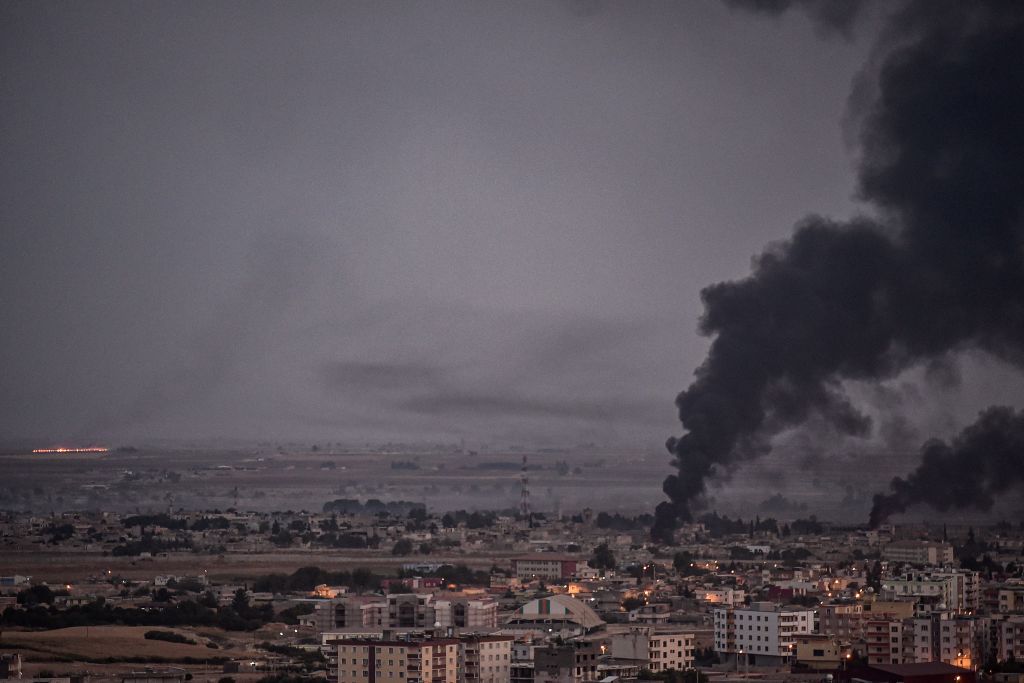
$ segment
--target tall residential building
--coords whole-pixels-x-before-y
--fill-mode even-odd
[[[487,635],[466,635],[458,637],[461,647],[460,653],[463,675],[460,683],[510,683],[510,678],[513,640],[512,636]]]
[[[864,603],[834,604],[823,604],[818,609],[818,632],[836,639],[842,644],[852,644],[864,641],[866,624],[872,620],[887,618],[908,618],[914,616],[914,602],[895,602],[875,601]]]
[[[960,613],[972,613],[978,610],[980,602],[979,576],[977,572],[952,570],[933,570],[931,571],[913,572],[883,581],[881,594],[884,598],[903,601],[911,601],[929,606],[933,610],[948,610]]]
[[[869,665],[882,665],[901,664],[907,661],[916,661],[912,658],[905,660],[904,649],[904,619],[883,617],[870,619],[865,625],[864,632],[864,640]],[[930,636],[926,643],[930,650]]]
[[[986,643],[989,638],[989,621],[985,618],[963,615],[948,611],[910,618],[896,618],[872,619],[866,623],[865,640],[869,664],[898,664],[940,662],[963,668],[973,668],[981,665],[985,661]]]
[[[327,642],[335,654],[334,661],[329,660],[337,674],[336,683],[459,683],[459,642],[455,639],[430,638],[421,640],[367,639],[344,639]]]
[[[385,631],[380,638],[350,638],[328,639],[325,645],[328,656],[330,677],[337,683],[509,683],[510,677],[512,637],[469,635],[454,637],[440,637],[423,634],[397,637]]]
[[[1024,616],[1012,616],[997,622],[994,626],[995,636],[995,654],[997,661],[1004,662],[1011,660],[1024,661]]]
[[[791,661],[796,636],[814,631],[814,610],[795,607],[781,607],[769,602],[756,602],[747,607],[720,607],[714,609],[715,651],[730,658],[739,657],[744,663],[756,666],[776,666]]]

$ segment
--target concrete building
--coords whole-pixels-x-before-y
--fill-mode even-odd
[[[904,660],[903,649],[903,619],[883,618],[872,618],[865,624],[864,637],[866,652],[869,664],[874,665],[901,664]]]
[[[1024,586],[1007,586],[998,588],[997,594],[998,604],[997,608],[1000,613],[1024,613]]]
[[[674,669],[682,671],[692,666],[694,657],[694,634],[681,628],[671,629],[661,627],[635,626],[625,631],[612,633],[607,639],[608,644],[605,651],[615,658],[646,662],[651,671],[655,672]]]
[[[459,640],[452,638],[433,638],[398,640],[391,638],[389,633],[384,639],[341,639],[327,642],[330,649],[329,668],[336,683],[459,683]]]
[[[450,627],[481,630],[492,630],[498,627],[498,602],[492,598],[485,596],[442,596],[436,596],[433,602],[435,619],[435,623],[443,627]]]
[[[843,651],[838,641],[832,637],[820,634],[798,635],[794,652],[795,661],[803,667],[818,671],[833,671],[839,668],[843,660]]]
[[[371,598],[348,596],[318,602],[315,611],[317,628],[319,633],[372,628],[385,629],[429,629],[437,627],[452,627],[484,630],[498,628],[498,603],[490,596],[469,596],[458,594],[419,594],[407,593]]]
[[[460,651],[461,668],[463,673],[461,683],[509,683],[511,674],[513,637],[509,636],[491,635],[467,635],[458,637],[461,646]]]
[[[936,660],[955,666],[968,669],[980,666],[984,663],[984,643],[989,620],[971,616],[947,613],[933,616],[934,651]]]
[[[995,638],[995,655],[998,661],[1003,662],[1013,659],[1017,661],[1024,661],[1024,616],[1014,616],[999,621],[994,624]]]
[[[942,662],[958,667],[969,668],[980,666],[985,659],[986,643],[989,638],[989,623],[987,619],[946,611],[905,619],[893,618],[872,620],[867,623],[865,639],[869,664],[896,664]]]
[[[697,599],[703,602],[715,605],[722,605],[735,606],[743,604],[746,598],[746,592],[742,589],[725,587],[723,588],[700,588],[695,591]]]
[[[818,609],[818,619],[817,632],[835,638],[842,644],[856,644],[865,641],[865,628],[868,621],[893,618],[900,620],[914,616],[914,602],[878,601],[859,603],[829,603],[821,605]]]
[[[797,607],[783,608],[768,602],[756,602],[744,608],[719,607],[714,609],[715,651],[726,659],[739,658],[746,664],[757,666],[779,666],[791,660],[798,635],[811,633],[814,628],[814,611]]]
[[[598,644],[586,641],[575,641],[562,645],[553,645],[534,650],[533,683],[580,683],[599,680],[598,667],[598,659],[602,653]]]
[[[895,541],[884,546],[881,552],[883,558],[892,562],[896,562],[928,566],[940,566],[954,563],[953,548],[951,544],[939,542],[912,540],[903,541]]]
[[[574,557],[549,554],[532,554],[511,559],[515,577],[521,580],[539,579],[546,580],[563,580],[571,578],[575,575],[578,565],[583,564]]]
[[[960,613],[972,613],[978,610],[980,602],[980,591],[978,574],[974,572],[945,570],[913,572],[883,581],[881,593],[883,598],[891,600],[910,601],[942,610],[950,610]]]

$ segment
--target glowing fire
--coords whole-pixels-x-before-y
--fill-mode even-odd
[[[59,447],[61,448],[43,449],[33,449],[31,453],[38,454],[71,453],[102,453],[109,452],[109,449],[104,447],[91,447],[71,448]]]

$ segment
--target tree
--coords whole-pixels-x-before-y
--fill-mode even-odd
[[[412,542],[407,539],[401,539],[395,543],[392,549],[392,555],[399,556],[403,556],[412,554],[413,548]]]
[[[18,604],[29,606],[40,604],[52,604],[54,599],[54,593],[47,585],[39,584],[21,591],[17,595],[17,600]]]
[[[589,563],[593,567],[597,569],[608,570],[613,570],[616,566],[616,561],[613,553],[607,543],[602,543],[595,548]]]
[[[231,606],[234,611],[241,615],[243,615],[247,613],[249,609],[249,599],[247,591],[243,588],[236,589],[236,591],[232,600]]]
[[[677,572],[684,576],[699,576],[707,573],[707,571],[696,566],[694,562],[691,553],[687,551],[680,551],[675,554],[673,558],[673,565]]]

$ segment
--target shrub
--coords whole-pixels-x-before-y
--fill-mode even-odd
[[[151,630],[144,633],[144,639],[157,640],[176,643],[189,644],[196,645],[196,641],[188,638],[176,632],[168,631]]]

